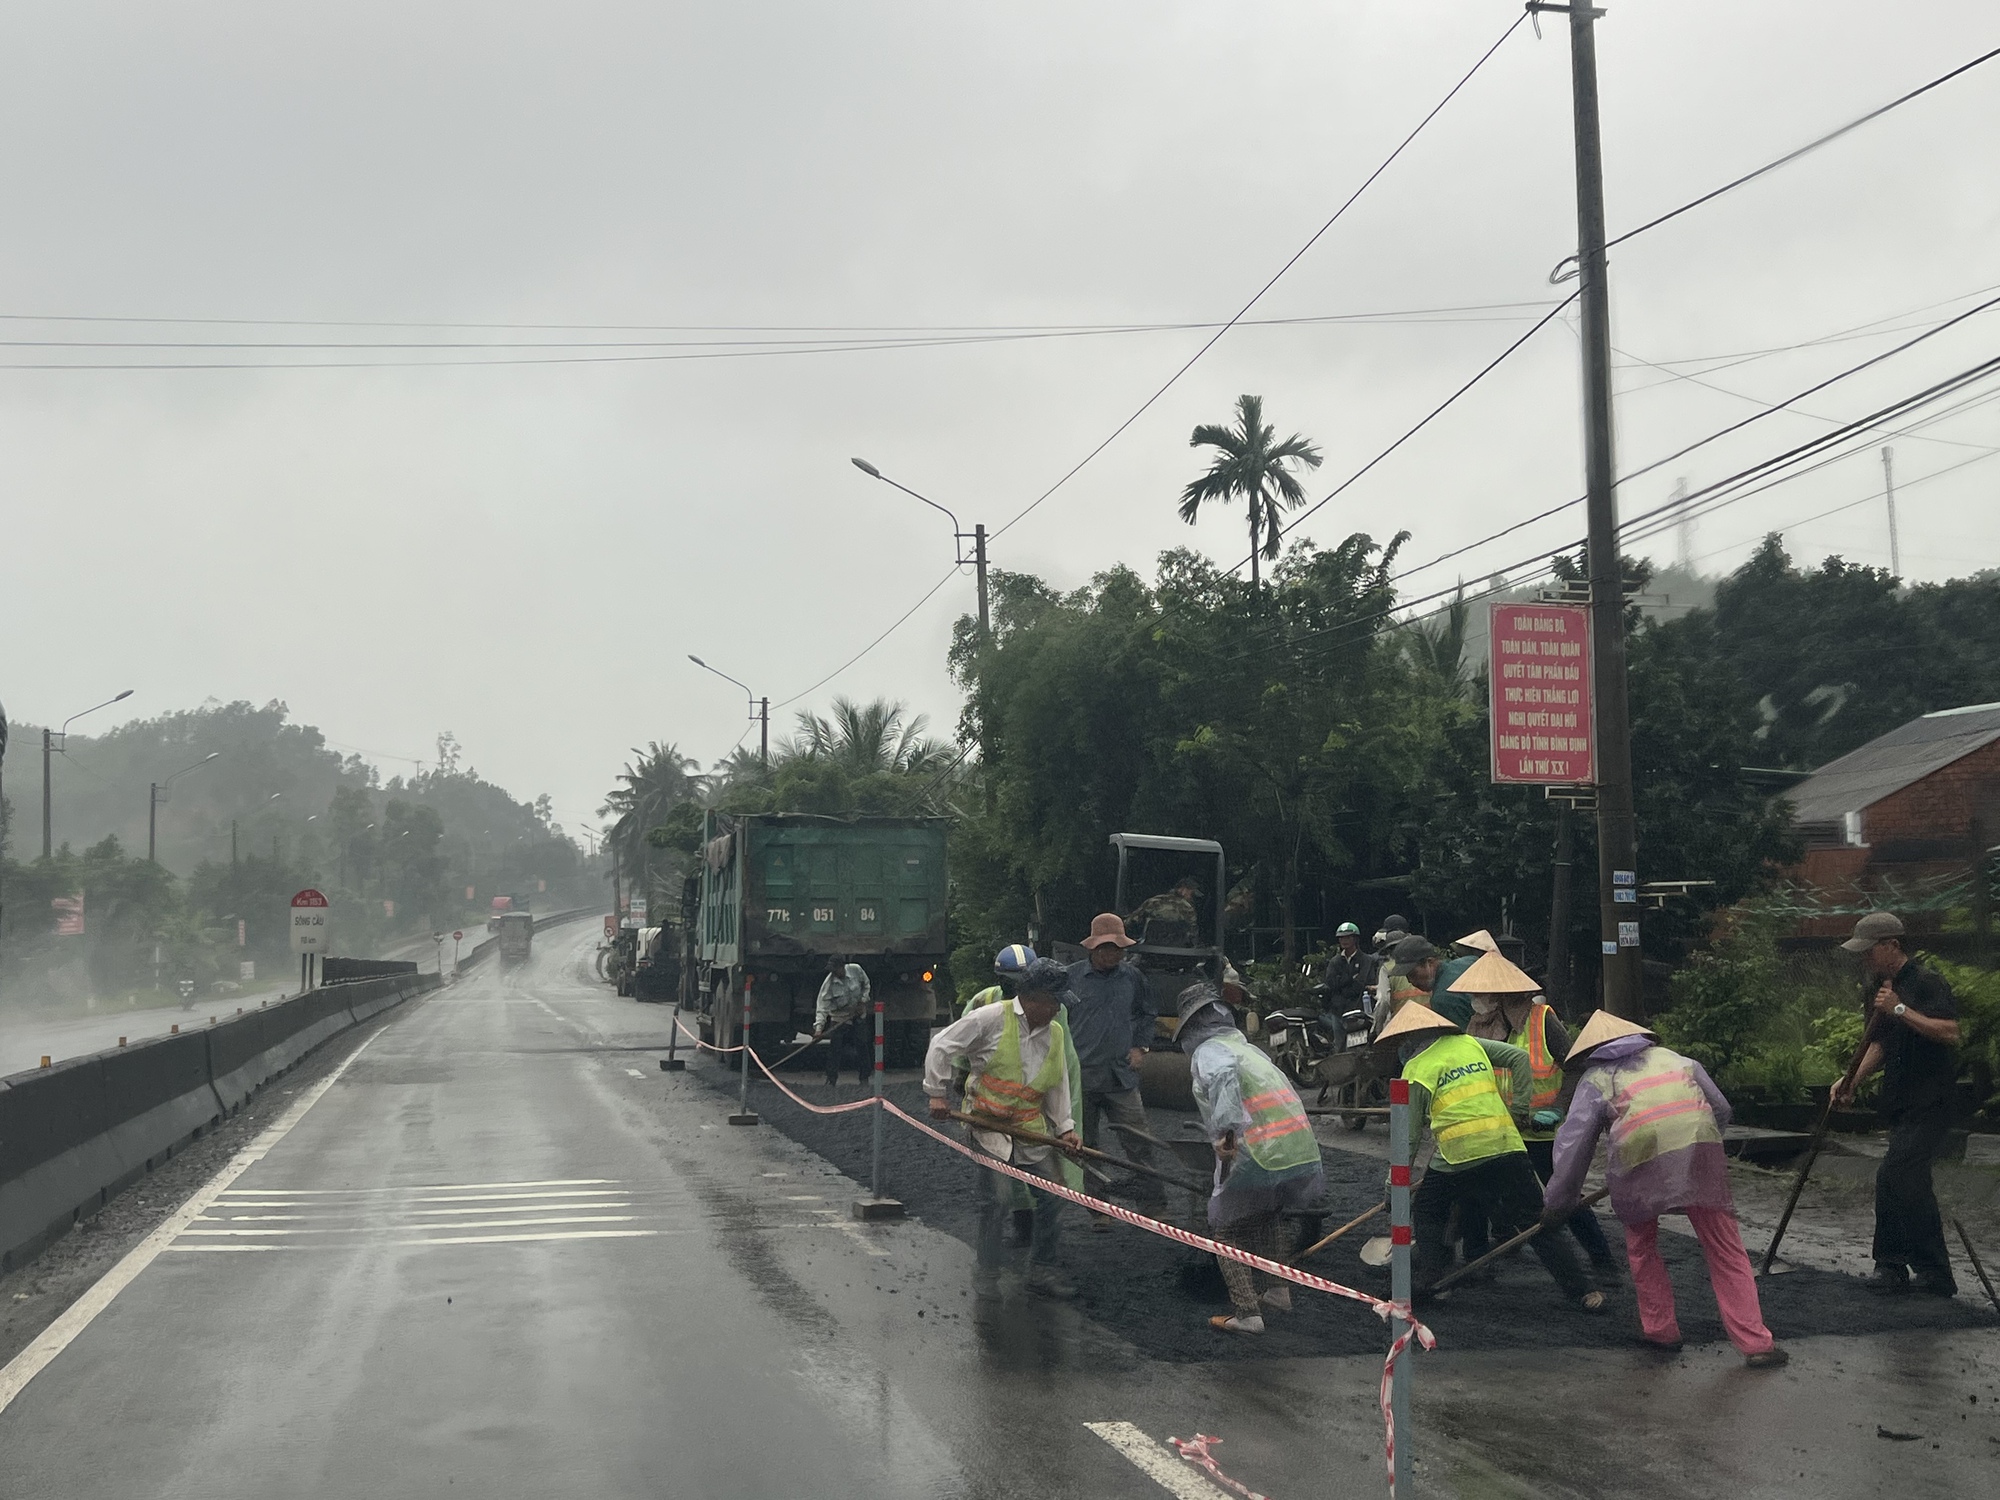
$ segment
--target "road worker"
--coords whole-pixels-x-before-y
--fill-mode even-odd
[[[1729,1104],[1699,1063],[1658,1045],[1651,1031],[1599,1009],[1586,1023],[1567,1055],[1566,1067],[1578,1077],[1569,1111],[1555,1142],[1553,1175],[1548,1185],[1544,1223],[1563,1222],[1577,1204],[1599,1137],[1608,1131],[1607,1183],[1613,1208],[1623,1225],[1641,1321],[1641,1342],[1665,1353],[1682,1348],[1670,1276],[1658,1252],[1659,1217],[1669,1212],[1686,1214],[1696,1233],[1727,1336],[1751,1368],[1773,1368],[1789,1362],[1763,1321],[1757,1288],[1734,1213],[1721,1134],[1731,1117]]]
[[[1529,1120],[1521,1126],[1521,1135],[1537,1177],[1545,1186],[1552,1176],[1554,1141],[1562,1117],[1563,1061],[1571,1042],[1561,1022],[1541,994],[1537,982],[1495,950],[1489,950],[1464,969],[1451,987],[1469,1001],[1470,1019],[1464,1028],[1474,1039],[1505,1042],[1526,1052],[1532,1079]],[[1587,1255],[1599,1282],[1615,1282],[1621,1272],[1594,1210],[1580,1207],[1568,1222],[1570,1232]],[[1461,1220],[1465,1259],[1475,1260],[1487,1249],[1486,1226],[1475,1213],[1466,1213]],[[1448,1015],[1442,1004],[1433,1003],[1433,1009]],[[1469,944],[1484,933],[1459,941]]]
[[[977,1008],[1015,997],[1020,977],[1039,957],[1033,948],[1023,944],[1011,944],[999,950],[993,962],[994,982],[959,1003],[954,1018],[962,1016]]]
[[[1205,980],[1183,989],[1176,1004],[1181,1019],[1175,1040],[1190,1060],[1194,1098],[1217,1161],[1207,1215],[1214,1237],[1273,1261],[1289,1254],[1283,1211],[1319,1200],[1326,1188],[1319,1146],[1299,1097],[1276,1064],[1243,1035],[1221,993]],[[1217,1257],[1234,1312],[1209,1319],[1217,1331],[1260,1335],[1266,1310],[1290,1311],[1290,1285],[1236,1261]],[[1259,1279],[1271,1282],[1260,1295]]]
[[[1539,1221],[1544,1199],[1515,1122],[1527,1119],[1533,1080],[1526,1053],[1507,1044],[1470,1038],[1420,1001],[1410,1001],[1385,1027],[1379,1040],[1397,1047],[1414,1117],[1430,1130],[1437,1150],[1412,1202],[1415,1243],[1413,1299],[1426,1302],[1449,1262],[1448,1226],[1454,1206],[1482,1210],[1496,1233],[1512,1234]],[[1538,1258],[1567,1296],[1585,1312],[1602,1313],[1606,1302],[1566,1241],[1544,1233],[1529,1242]],[[1509,1074],[1512,1098],[1501,1095],[1495,1070]]]
[[[1039,958],[1022,974],[1018,996],[974,1010],[934,1035],[926,1057],[923,1085],[933,1119],[949,1117],[948,1091],[955,1063],[967,1063],[966,1113],[1074,1146],[1081,1145],[1073,1117],[1072,1056],[1066,1028],[1057,1017],[1069,979],[1062,965]],[[982,1167],[976,1185],[981,1208],[976,1247],[975,1296],[983,1302],[999,1299],[1003,1225],[1013,1206],[1014,1178]],[[1075,1287],[1056,1268],[1062,1198],[1030,1188],[1033,1222],[1026,1287],[1042,1295],[1061,1298],[1075,1296]],[[969,1129],[970,1140],[977,1151],[1039,1177],[1080,1189],[1083,1179],[1074,1162],[1045,1146],[997,1130]]]
[[[833,954],[828,957],[827,972],[817,996],[813,1037],[829,1039],[825,1078],[829,1090],[837,1087],[843,1056],[852,1056],[859,1084],[867,1085],[873,1067],[873,1034],[870,980],[860,965],[849,962],[843,954]]]
[[[1455,988],[1457,980],[1485,955],[1498,952],[1498,945],[1489,932],[1482,929],[1455,940],[1451,946],[1451,954],[1442,961],[1429,1003],[1431,1008],[1463,1029],[1471,1019],[1472,1008],[1465,994]]]
[[[1406,934],[1391,945],[1388,951],[1389,962],[1383,966],[1378,984],[1378,1004],[1374,1014],[1373,1027],[1378,1040],[1384,1026],[1405,1004],[1426,999],[1434,991],[1443,956],[1427,939],[1418,935]]]

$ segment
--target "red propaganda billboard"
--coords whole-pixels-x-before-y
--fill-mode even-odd
[[[1489,644],[1491,774],[1495,783],[1584,784],[1595,782],[1594,733],[1589,642],[1589,610],[1583,606],[1533,603],[1491,605]]]
[[[70,896],[53,898],[51,904],[54,914],[54,934],[63,936],[85,934],[85,895],[81,891]]]

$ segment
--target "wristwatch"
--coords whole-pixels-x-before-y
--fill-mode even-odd
[[[1892,1009],[1891,1014],[1900,1019],[1906,1015],[1908,1008],[1907,1004],[1899,1002]]]

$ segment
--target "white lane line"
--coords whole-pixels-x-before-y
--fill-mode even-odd
[[[631,1209],[634,1205],[627,1200],[607,1203],[593,1202],[584,1204],[548,1203],[525,1204],[515,1207],[501,1205],[464,1208],[407,1210],[384,1209],[375,1211],[392,1219],[423,1219],[435,1217],[486,1214],[527,1214],[572,1207],[598,1211]],[[266,1214],[214,1213],[203,1217],[205,1222],[254,1223],[267,1222],[350,1221],[366,1215],[360,1210],[348,1213]],[[217,1205],[226,1209],[233,1205]]]
[[[543,1218],[490,1220],[450,1225],[366,1225],[323,1228],[251,1229],[225,1228],[189,1228],[182,1237],[274,1237],[304,1235],[335,1235],[376,1234],[417,1229],[464,1229],[576,1224],[625,1223],[637,1222],[637,1215],[594,1215]],[[221,1222],[202,1219],[199,1223]]]
[[[625,1069],[629,1076],[636,1078],[644,1079],[647,1075],[640,1070],[629,1068]]]
[[[535,1182],[413,1182],[401,1188],[227,1188],[232,1199],[247,1194],[280,1198],[335,1198],[347,1192],[483,1192],[488,1188],[597,1188],[618,1182],[618,1178],[541,1178]]]
[[[445,1197],[418,1197],[397,1202],[380,1200],[345,1203],[287,1198],[227,1198],[221,1206],[232,1208],[308,1208],[355,1212],[366,1211],[407,1211],[417,1205],[471,1203],[487,1204],[509,1202],[556,1205],[627,1196],[627,1190],[614,1188],[542,1193],[480,1194]]]
[[[1180,1500],[1230,1500],[1226,1494],[1191,1468],[1167,1445],[1155,1441],[1134,1425],[1126,1422],[1087,1422],[1082,1424],[1113,1447],[1149,1478]]]
[[[35,1376],[67,1348],[102,1311],[197,1219],[207,1212],[237,1178],[268,1154],[382,1033],[368,1038],[323,1079],[309,1088],[272,1124],[92,1286],[0,1371],[0,1413],[4,1411]]]
[[[258,1252],[273,1251],[291,1247],[268,1244],[185,1244],[177,1243],[166,1248],[171,1252],[187,1253],[198,1252]]]
[[[395,1244],[409,1246],[432,1245],[513,1243],[519,1242],[656,1237],[665,1232],[660,1230],[642,1229],[632,1230],[570,1231],[539,1234],[436,1237],[391,1242]]]

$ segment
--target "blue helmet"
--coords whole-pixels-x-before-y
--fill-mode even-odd
[[[996,975],[1018,977],[1039,959],[1032,947],[1021,944],[1012,944],[999,951],[995,958],[993,967]]]

